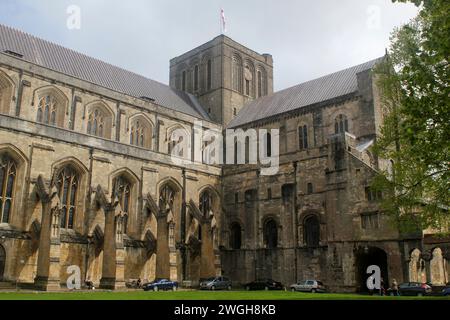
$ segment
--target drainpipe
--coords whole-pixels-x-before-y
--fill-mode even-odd
[[[186,173],[185,169],[182,169],[182,177],[183,183],[182,194],[181,227],[180,233],[181,237],[180,246],[182,261],[182,279],[183,281],[187,279],[186,270],[187,263],[186,258],[186,247],[185,243],[186,233]]]
[[[298,279],[298,255],[297,250],[299,238],[298,225],[299,225],[298,221],[297,206],[297,169],[298,163],[296,160],[294,163],[293,161],[294,175],[294,187],[293,206],[294,222],[295,232],[294,253],[294,258],[295,264],[294,262],[295,278],[295,283],[297,283]]]

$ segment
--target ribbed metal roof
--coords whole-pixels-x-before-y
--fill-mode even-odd
[[[31,35],[7,26],[0,24],[0,53],[8,50],[23,55],[22,59],[49,69],[69,75],[137,98],[146,97],[153,99],[158,104],[164,107],[208,120],[210,119],[197,100],[195,96],[186,93],[172,88],[166,85],[91,57]]]
[[[228,127],[235,127],[269,117],[298,109],[304,107],[326,101],[358,91],[357,78],[357,74],[364,71],[372,69],[377,62],[384,58],[378,58],[356,66],[324,76],[269,95],[248,103],[229,124]]]

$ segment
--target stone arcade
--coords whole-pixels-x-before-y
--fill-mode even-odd
[[[430,281],[437,285],[449,281],[450,240],[436,238],[431,230],[405,235],[394,229],[377,207],[376,200],[380,195],[369,190],[370,181],[377,169],[385,168],[387,163],[371,154],[370,147],[379,132],[382,116],[379,97],[370,71],[379,60],[374,60],[274,93],[273,88],[273,63],[271,55],[257,53],[222,35],[170,61],[170,86],[165,85],[0,24],[0,284],[10,283],[47,290],[63,289],[67,276],[67,266],[80,266],[83,279],[89,279],[102,288],[120,289],[131,279],[169,278],[194,287],[203,278],[221,274],[241,283],[268,276],[287,284],[310,277],[321,278],[332,290],[351,291],[363,289],[363,272],[369,264],[379,264],[385,279]],[[185,132],[178,142],[193,144],[194,122],[201,120],[204,128],[221,132],[228,128],[280,129],[280,169],[276,175],[264,176],[257,165],[209,165],[200,161],[177,165],[170,158],[175,143],[170,139],[175,129]],[[177,154],[179,158],[196,160],[188,147]],[[244,148],[248,151],[249,137]]]

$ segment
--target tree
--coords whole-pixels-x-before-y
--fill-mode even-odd
[[[391,46],[385,60],[376,69],[377,83],[381,94],[384,116],[380,137],[375,144],[374,151],[381,158],[390,160],[390,164],[375,178],[373,185],[375,189],[383,191],[382,208],[393,217],[401,231],[422,230],[432,228],[441,232],[448,232],[450,217],[449,208],[450,192],[450,97],[449,80],[450,28],[450,1],[446,0],[393,0],[393,2],[413,2],[420,9],[417,17],[407,24],[395,30],[391,38]]]

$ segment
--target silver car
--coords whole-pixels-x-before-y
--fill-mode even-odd
[[[213,277],[205,280],[200,283],[200,289],[205,290],[218,290],[222,289],[231,290],[232,286],[231,280],[227,279],[229,278],[218,276],[220,277]]]
[[[290,286],[291,291],[295,292],[296,291],[304,292],[321,293],[326,292],[326,289],[324,285],[321,281],[315,280],[308,280],[304,281],[300,281],[297,283]]]

